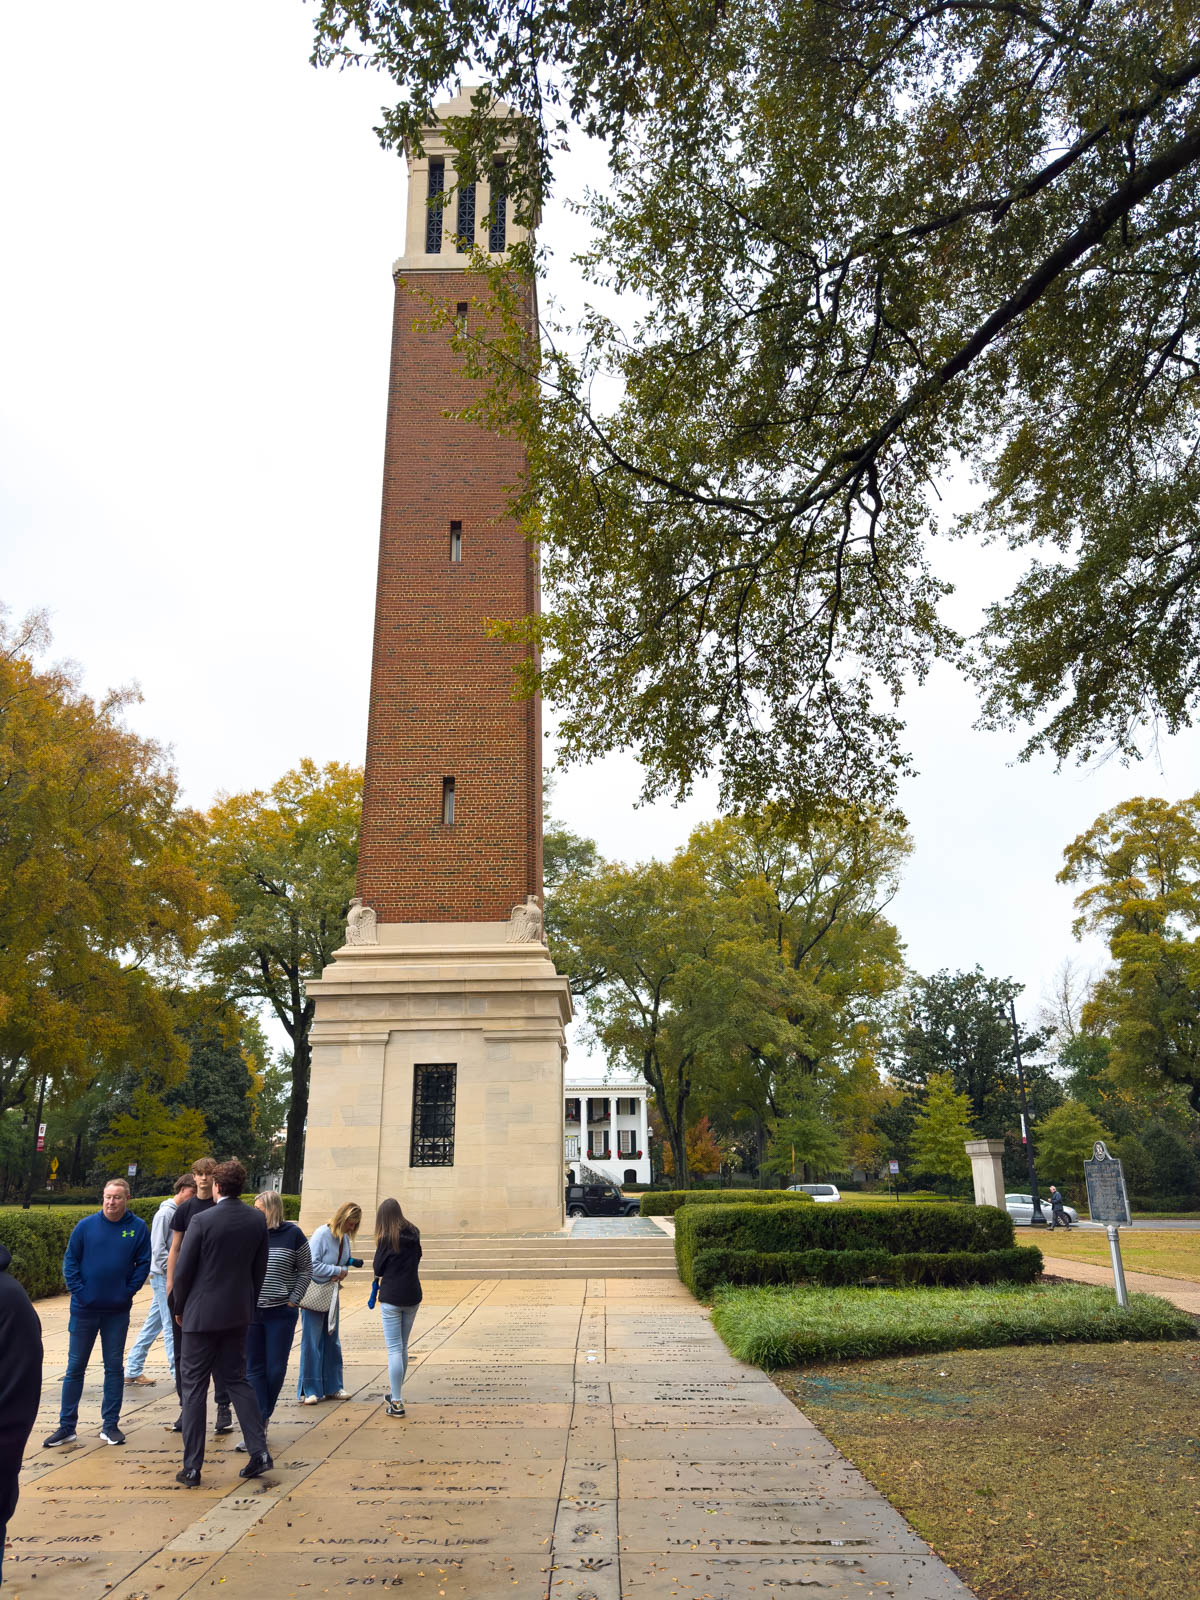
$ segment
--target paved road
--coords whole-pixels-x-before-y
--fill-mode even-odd
[[[85,1391],[79,1447],[69,1452],[40,1450],[40,1437],[54,1425],[66,1340],[66,1299],[39,1304],[46,1330],[48,1380],[5,1567],[6,1592],[28,1600],[194,1600],[287,1600],[399,1587],[416,1600],[495,1600],[734,1600],[802,1590],[829,1600],[972,1600],[969,1592],[892,1509],[763,1374],[731,1359],[696,1302],[675,1282],[645,1279],[592,1279],[555,1283],[530,1280],[430,1283],[419,1319],[404,1421],[383,1417],[384,1351],[378,1316],[364,1308],[365,1284],[351,1290],[342,1320],[350,1399],[307,1409],[288,1398],[271,1433],[277,1470],[249,1486],[239,1484],[233,1436],[213,1443],[200,1491],[178,1488],[179,1443],[163,1426],[176,1412],[163,1367],[157,1389],[130,1391],[126,1448],[109,1448],[98,1442],[98,1382]]]

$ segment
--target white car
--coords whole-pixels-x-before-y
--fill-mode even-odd
[[[1031,1193],[1006,1193],[1005,1198],[1005,1208],[1015,1224],[1030,1225],[1033,1211]],[[1045,1195],[1039,1195],[1040,1207],[1047,1226],[1051,1225],[1052,1217],[1050,1204]],[[1076,1209],[1068,1205],[1063,1205],[1063,1214],[1070,1225],[1074,1226],[1079,1221]]]
[[[790,1185],[787,1192],[803,1192],[809,1194],[816,1203],[828,1203],[839,1202],[842,1198],[838,1189],[830,1184],[808,1183]]]

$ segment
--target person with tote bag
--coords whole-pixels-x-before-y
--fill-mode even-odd
[[[386,1398],[387,1416],[403,1417],[405,1413],[402,1396],[410,1332],[422,1295],[418,1274],[418,1266],[422,1253],[419,1230],[405,1217],[399,1204],[393,1197],[379,1204],[375,1232],[377,1244],[373,1265],[375,1283],[372,1293],[372,1304],[377,1288],[388,1359],[389,1392]]]
[[[348,1201],[339,1207],[329,1222],[316,1230],[310,1242],[311,1282],[301,1301],[301,1350],[298,1397],[304,1404],[315,1404],[325,1398],[348,1398],[342,1386],[343,1364],[338,1328],[338,1290],[350,1267],[363,1264],[352,1256],[352,1240],[362,1224],[361,1207]]]

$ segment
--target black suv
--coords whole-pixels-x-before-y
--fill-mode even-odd
[[[565,1194],[567,1216],[575,1217],[632,1216],[640,1212],[640,1200],[627,1198],[611,1184],[602,1183],[568,1184]]]

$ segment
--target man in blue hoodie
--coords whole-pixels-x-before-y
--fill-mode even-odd
[[[85,1372],[98,1334],[101,1342],[104,1367],[101,1439],[108,1444],[125,1444],[119,1425],[123,1386],[123,1359],[133,1297],[146,1281],[151,1262],[150,1232],[145,1223],[128,1209],[129,1185],[120,1177],[105,1184],[101,1211],[80,1221],[71,1233],[63,1260],[63,1276],[71,1293],[68,1361],[63,1383],[59,1427],[43,1441],[44,1447],[54,1448],[74,1441]]]

